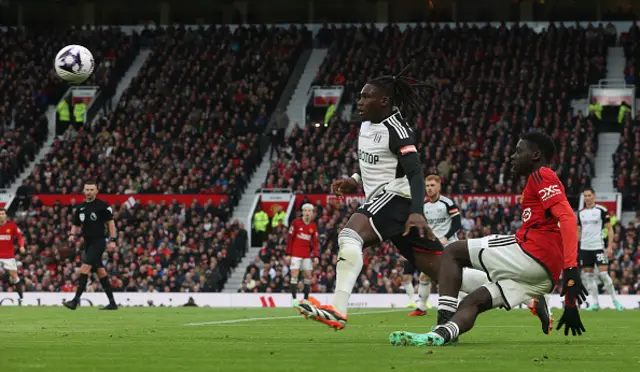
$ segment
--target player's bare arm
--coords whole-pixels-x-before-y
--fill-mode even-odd
[[[75,225],[72,225],[69,238],[68,239],[71,243],[75,242],[77,238],[77,236],[80,232],[80,227]]]
[[[608,238],[607,247],[607,254],[610,256],[614,255],[613,254],[613,250],[614,232],[612,226],[610,222],[605,223],[605,228],[607,229],[608,233],[607,240]]]
[[[110,249],[116,249],[117,232],[114,219],[107,222],[109,223],[108,224],[109,234],[110,239],[109,246]]]

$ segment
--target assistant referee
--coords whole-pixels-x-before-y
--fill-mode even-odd
[[[115,250],[116,230],[112,208],[105,201],[96,198],[98,191],[96,183],[88,180],[84,185],[85,200],[75,209],[69,242],[74,243],[80,235],[79,230],[83,230],[81,235],[84,240],[79,282],[74,299],[62,303],[67,309],[75,310],[79,304],[81,296],[86,287],[89,275],[92,271],[96,272],[102,286],[109,300],[109,304],[99,310],[117,310],[118,306],[115,302],[108,275],[102,263],[102,256],[106,249],[107,237],[104,224],[108,225],[109,247]]]

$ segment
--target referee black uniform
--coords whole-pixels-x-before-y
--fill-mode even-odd
[[[83,264],[92,265],[92,271],[95,271],[102,266],[102,256],[106,249],[106,240],[108,232],[108,228],[107,223],[113,220],[113,214],[112,209],[109,204],[100,199],[96,198],[91,202],[84,202],[79,205],[74,212],[73,225],[77,226],[82,228],[82,235],[84,239],[84,243],[82,259]]]

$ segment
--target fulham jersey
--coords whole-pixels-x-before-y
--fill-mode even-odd
[[[358,143],[358,153],[359,163],[365,196],[369,199],[383,189],[403,197],[411,199],[411,195],[409,182],[400,164],[398,157],[413,152],[417,152],[415,137],[413,131],[404,120],[399,111],[397,111],[380,123],[366,121],[361,124]]]
[[[603,206],[597,204],[592,208],[585,208],[579,211],[578,216],[578,225],[581,226],[581,237],[580,250],[600,250],[604,249],[604,244],[602,232],[604,225],[610,221],[608,210]]]
[[[430,227],[435,235],[438,239],[445,237],[451,228],[452,218],[453,217],[459,214],[459,209],[452,200],[441,195],[438,200],[434,202],[428,199],[424,205],[424,214]],[[457,234],[455,234],[449,238],[448,243],[457,241]]]

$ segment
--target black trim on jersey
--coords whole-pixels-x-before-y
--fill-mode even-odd
[[[544,180],[542,175],[541,174],[539,169],[537,170],[536,170],[531,174],[531,178],[534,182],[534,184],[539,184],[543,182]]]
[[[408,153],[404,155],[401,154],[401,149],[406,146],[416,146],[414,131],[406,124],[399,111],[396,112],[381,122],[387,128],[389,135],[389,150],[398,157],[398,166],[396,170],[396,178],[401,178],[406,176],[409,182],[411,191],[412,202],[410,212],[423,214],[423,203],[426,192],[423,180],[424,176],[423,168],[417,151]]]

